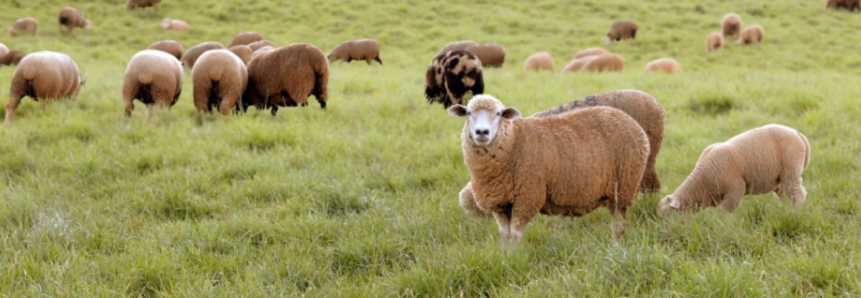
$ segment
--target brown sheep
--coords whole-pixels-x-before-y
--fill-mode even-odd
[[[10,99],[6,106],[5,123],[10,125],[13,113],[20,103],[22,98],[29,96],[36,100],[51,100],[63,98],[73,99],[78,93],[82,84],[77,65],[73,59],[66,54],[46,51],[29,54],[21,60],[13,76],[9,95]]]
[[[601,55],[597,56],[593,59],[590,60],[583,66],[582,71],[587,72],[608,72],[612,71],[619,72],[623,71],[625,64],[624,58],[620,55],[611,53]]]
[[[188,30],[190,26],[185,22],[180,20],[172,20],[168,18],[164,18],[162,24],[162,28],[166,30],[181,31],[186,31]]]
[[[525,63],[525,70],[529,71],[533,71],[548,70],[552,72],[554,69],[554,62],[552,57],[549,53],[543,52],[539,52],[528,57]]]
[[[825,7],[830,8],[832,7],[836,9],[845,8],[851,12],[857,10],[861,10],[861,0],[828,0]]]
[[[273,42],[269,40],[261,40],[259,41],[253,42],[247,45],[253,50],[251,51],[256,51],[261,48],[267,46],[274,48],[272,49],[277,48],[277,45]]]
[[[328,93],[327,94],[329,71],[329,66],[325,54],[316,47],[306,44],[291,44],[265,53],[252,59],[248,65],[248,84],[240,105],[236,108],[246,112],[248,106],[253,105],[260,109],[271,108],[272,115],[276,114],[279,106],[308,106],[308,96],[314,95],[322,108],[326,108]]]
[[[156,11],[157,15],[161,13],[159,5],[162,1],[160,0],[128,0],[126,4],[126,9],[129,10],[140,8],[144,9],[147,7],[154,7]]]
[[[583,71],[583,68],[591,61],[595,59],[599,56],[586,56],[579,58],[573,60],[562,69],[562,73],[574,72],[578,72]]]
[[[149,46],[148,49],[158,50],[166,52],[174,56],[179,60],[183,57],[184,50],[183,46],[178,42],[174,40],[163,40],[154,43]]]
[[[608,52],[604,49],[600,47],[592,47],[594,48],[590,48],[583,50],[580,51],[575,54],[575,59],[584,58],[584,57],[601,55],[606,53]]]
[[[252,53],[253,53],[250,47],[246,45],[238,45],[231,47],[227,49],[241,59],[239,60],[243,61],[243,63],[247,65],[250,60],[252,57]]]
[[[358,40],[350,40],[342,42],[332,49],[327,57],[330,63],[335,61],[342,60],[346,61],[348,63],[354,60],[365,60],[369,66],[374,60],[382,64],[379,54],[380,45],[376,40],[370,39],[360,39]]]
[[[91,24],[89,20],[85,19],[83,12],[81,10],[71,7],[65,7],[60,10],[58,20],[60,26],[65,26],[68,30],[65,34],[71,34],[74,28],[83,28],[87,30],[91,30]]]
[[[733,13],[729,13],[724,16],[721,21],[722,34],[725,39],[730,37],[734,37],[738,35],[742,28],[742,20],[740,16]]]
[[[709,53],[720,51],[724,48],[724,40],[723,35],[719,32],[713,32],[708,35],[706,39],[707,51]]]
[[[657,59],[647,64],[645,70],[647,72],[661,72],[671,74],[678,74],[681,70],[679,63],[675,60],[671,58],[660,58],[662,59]]]
[[[632,21],[617,21],[612,24],[610,31],[608,31],[607,36],[613,41],[619,41],[625,39],[635,39],[638,28],[636,24]]]
[[[483,67],[493,67],[500,68],[503,66],[505,59],[505,49],[501,45],[495,44],[480,44],[476,45],[469,46],[464,50],[474,53],[478,57],[481,62]]]
[[[16,20],[12,28],[7,31],[7,34],[14,37],[20,34],[27,34],[32,36],[36,35],[38,24],[35,18],[29,17],[28,18],[24,18]]]
[[[207,51],[217,49],[224,49],[223,44],[216,42],[205,42],[194,46],[188,49],[182,56],[181,61],[184,66],[191,69],[200,55]]]
[[[27,54],[25,52],[17,50],[14,50],[9,52],[0,59],[0,64],[7,66],[13,65],[17,65]]]
[[[5,55],[9,53],[10,52],[9,48],[5,45],[1,43],[0,44],[0,61],[2,61]]]
[[[437,54],[438,57],[438,55],[446,53],[450,51],[461,51],[466,50],[467,47],[478,45],[476,42],[469,40],[465,40],[463,41],[459,41],[448,44],[441,49]]]
[[[271,46],[263,46],[258,49],[253,51],[251,57],[249,58],[249,62],[254,59],[254,58],[259,56],[270,51],[275,50],[275,48]]]
[[[199,112],[212,112],[213,106],[223,115],[227,115],[234,107],[244,92],[248,81],[248,76],[245,63],[238,57],[230,51],[221,49],[208,51],[200,56],[192,71],[192,77],[194,89],[194,104]]]
[[[233,37],[227,46],[229,48],[240,45],[248,45],[255,42],[260,41],[266,39],[260,33],[254,32],[242,32],[244,33],[239,33],[233,36]]]
[[[764,30],[762,26],[756,24],[750,26],[741,31],[741,36],[737,42],[737,44],[744,46],[745,45],[750,45],[756,43],[762,43],[764,36]]]
[[[153,105],[158,105],[162,107],[172,107],[177,101],[181,93],[183,78],[183,69],[181,63],[171,54],[161,51],[148,49],[139,52],[132,57],[125,72],[122,91],[125,105],[125,115],[130,118],[134,107],[133,100],[138,99],[147,106],[146,113],[148,119]]]
[[[467,92],[472,92],[473,96],[484,93],[484,86],[482,64],[475,54],[467,51],[456,50],[437,55],[431,62],[426,73],[426,84],[425,95],[429,103],[437,102],[443,104],[444,108],[448,108],[452,103],[457,104],[465,103],[464,97]]]

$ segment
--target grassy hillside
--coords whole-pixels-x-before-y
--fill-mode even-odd
[[[161,16],[150,10],[126,11],[120,1],[64,2],[49,0],[4,0],[0,23],[4,32],[17,17],[32,16],[41,22],[37,37],[0,38],[11,49],[61,51],[75,58],[87,83],[76,101],[42,105],[26,98],[15,114],[15,123],[0,130],[0,296],[146,296],[323,296],[493,296],[516,297],[580,296],[720,296],[861,296],[861,205],[856,181],[859,176],[861,67],[857,26],[861,14],[823,9],[824,1],[620,1],[616,0],[554,1],[254,1],[164,1]],[[457,194],[469,180],[459,144],[463,120],[449,117],[440,105],[428,105],[423,96],[425,68],[437,50],[447,43],[464,39],[503,44],[508,51],[505,68],[485,70],[486,91],[527,115],[606,90],[634,88],[653,94],[667,110],[665,138],[656,166],[663,182],[662,195],[671,194],[690,172],[704,147],[765,123],[782,123],[804,132],[812,146],[812,158],[803,178],[808,200],[796,208],[780,203],[774,195],[748,196],[732,215],[714,207],[696,215],[657,219],[654,210],[661,196],[641,197],[629,213],[627,235],[617,244],[611,240],[609,212],[601,210],[580,218],[538,216],[527,228],[523,243],[514,251],[502,249],[494,220],[469,216],[458,205]],[[124,119],[121,92],[123,71],[132,54],[161,39],[177,39],[187,48],[204,41],[228,42],[235,32],[257,31],[279,44],[309,42],[326,52],[345,39],[374,38],[380,41],[383,67],[356,62],[331,64],[328,110],[321,110],[314,99],[306,108],[281,109],[276,117],[252,108],[246,116],[198,118],[193,106],[189,70],[179,104],[145,119],[141,104],[131,119]],[[608,74],[525,73],[522,62],[533,52],[550,51],[560,69],[579,49],[601,45],[627,58],[625,72]],[[704,38],[727,12],[740,13],[746,25],[760,23],[767,30],[764,44],[742,48],[732,44],[720,53],[706,55]],[[66,4],[80,8],[94,24],[93,30],[62,36],[56,24],[57,12]],[[640,27],[637,40],[605,45],[601,37],[616,19],[635,19]],[[675,76],[644,74],[646,62],[668,56],[680,61],[684,72]],[[165,32],[160,27],[162,17],[183,19],[193,26],[187,33]],[[14,68],[0,67],[0,103],[5,105]]]

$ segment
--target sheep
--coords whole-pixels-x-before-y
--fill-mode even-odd
[[[33,36],[36,34],[38,25],[36,18],[28,17],[26,18],[19,19],[14,22],[13,27],[7,31],[7,34],[14,37],[20,34],[27,34]]]
[[[756,24],[750,26],[741,31],[741,36],[737,42],[741,46],[754,44],[755,43],[761,43],[764,37],[764,30],[762,26]]]
[[[249,64],[252,59],[270,51],[274,50],[275,48],[271,46],[263,46],[258,49],[253,51],[251,56],[249,59]]]
[[[437,56],[441,54],[444,54],[451,51],[461,51],[466,50],[467,47],[478,45],[476,42],[469,40],[465,40],[463,41],[459,41],[448,44],[441,49],[437,54]]]
[[[505,49],[501,45],[495,44],[479,44],[469,46],[464,50],[473,53],[478,57],[481,62],[483,67],[493,67],[500,68],[503,66],[505,58]]]
[[[253,53],[250,47],[246,45],[239,45],[231,47],[227,49],[234,54],[242,60],[244,64],[248,63],[252,57],[252,53]]]
[[[376,40],[370,39],[361,39],[357,40],[350,40],[342,42],[332,49],[327,57],[330,63],[335,61],[342,60],[346,61],[348,63],[354,60],[365,60],[369,66],[374,60],[378,62],[382,65],[383,63],[380,58],[379,53],[380,45]]]
[[[5,55],[0,60],[0,64],[7,66],[13,65],[17,65],[27,54],[25,52],[18,50],[14,50],[12,51],[11,51]]]
[[[587,72],[597,72],[614,71],[619,72],[623,71],[625,65],[625,61],[623,57],[617,54],[608,53],[597,56],[593,56],[596,58],[590,60],[583,66],[582,71]]]
[[[179,60],[181,60],[183,56],[184,49],[182,45],[178,42],[174,40],[163,40],[154,43],[149,46],[148,49],[158,50],[166,52],[174,56]]]
[[[211,50],[220,49],[224,49],[223,44],[216,42],[205,42],[194,46],[188,49],[182,56],[181,61],[185,67],[192,68],[200,55],[207,51]]]
[[[635,22],[631,21],[615,21],[612,25],[606,36],[610,38],[610,40],[615,41],[619,41],[625,39],[635,39],[638,28]]]
[[[583,50],[580,51],[575,54],[575,59],[584,58],[584,57],[593,56],[598,56],[606,53],[608,52],[604,49],[600,47],[592,47],[594,48],[590,48]]]
[[[181,93],[183,80],[183,68],[179,60],[172,55],[163,51],[147,49],[136,53],[130,61],[125,72],[122,91],[125,105],[125,116],[130,118],[134,107],[133,100],[138,99],[147,106],[146,114],[148,119],[153,105],[172,107],[176,103]]]
[[[213,107],[219,110],[222,115],[226,115],[233,109],[245,90],[248,80],[248,75],[245,63],[237,56],[229,50],[220,49],[208,51],[200,56],[192,71],[192,77],[194,89],[194,103],[199,112],[212,112]]]
[[[709,53],[720,51],[724,48],[724,40],[723,35],[719,32],[713,32],[708,35],[706,39],[707,51]]]
[[[248,44],[248,46],[253,50],[251,51],[256,51],[261,48],[264,47],[268,46],[274,48],[272,49],[277,48],[277,45],[273,42],[269,40],[261,40]]]
[[[614,240],[624,235],[626,211],[635,200],[649,152],[649,145],[646,135],[635,120],[620,110],[607,107],[589,107],[550,117],[520,118],[520,112],[514,108],[507,108],[493,96],[484,94],[473,97],[468,106],[454,105],[447,112],[456,117],[468,117],[461,134],[464,162],[471,173],[471,181],[461,193],[462,203],[472,197],[476,208],[483,212],[492,214],[498,224],[503,245],[519,243],[530,220],[538,213],[551,215],[580,216],[600,207],[607,207],[614,216],[612,228]]]
[[[1,43],[0,44],[0,61],[2,61],[5,55],[9,53],[10,52],[9,48],[5,45]]]
[[[140,7],[140,8],[144,9],[147,7],[154,7],[156,11],[157,15],[161,13],[159,5],[161,2],[161,0],[128,0],[126,4],[126,9],[129,10],[135,9]]]
[[[549,53],[543,52],[539,52],[528,57],[525,63],[525,70],[529,71],[533,71],[548,70],[552,72],[554,69],[554,62],[552,57]]]
[[[826,4],[825,8],[830,8],[832,7],[836,9],[844,8],[850,11],[850,12],[861,9],[861,1],[857,0],[829,0]]]
[[[189,24],[183,21],[174,19],[175,20],[172,20],[168,18],[164,18],[162,24],[162,28],[166,30],[181,31],[186,31],[190,28]]]
[[[60,10],[58,20],[60,26],[64,26],[68,28],[67,34],[71,34],[74,28],[83,28],[87,30],[91,30],[91,22],[85,18],[83,13],[81,10],[71,7],[65,7]]]
[[[742,20],[740,16],[734,13],[729,13],[724,16],[721,21],[722,34],[725,39],[730,37],[734,37],[738,35],[742,28]]]
[[[801,132],[783,125],[770,124],[749,130],[732,138],[725,142],[713,144],[705,148],[699,158],[693,171],[674,193],[665,197],[659,202],[658,213],[662,218],[672,209],[686,212],[695,212],[701,209],[718,205],[728,212],[733,212],[739,205],[744,195],[755,195],[773,192],[782,200],[786,197],[793,206],[805,201],[806,191],[802,184],[802,171],[808,167],[810,159],[810,144]]]
[[[6,107],[5,124],[11,124],[13,114],[24,97],[32,97],[35,101],[42,100],[51,100],[63,98],[73,99],[78,93],[82,84],[78,67],[74,60],[64,53],[42,51],[28,55],[22,59],[14,73],[9,94],[10,98]]]
[[[563,68],[562,73],[574,72],[578,72],[582,71],[584,66],[589,62],[595,59],[599,56],[585,56],[581,58],[576,58],[570,62]]]
[[[240,45],[248,45],[255,42],[260,41],[265,39],[260,33],[254,32],[242,32],[244,33],[239,33],[233,36],[233,37],[227,46],[229,48]]]
[[[450,107],[452,103],[457,104],[464,102],[464,97],[468,91],[472,92],[473,96],[484,93],[484,86],[482,64],[475,54],[470,52],[457,50],[439,54],[431,61],[426,73],[426,84],[425,95],[429,103],[437,102],[443,104],[444,108]]]
[[[308,95],[314,95],[322,108],[326,109],[329,69],[328,60],[323,52],[314,46],[306,44],[293,44],[266,52],[252,59],[247,66],[248,74],[248,85],[241,101],[241,105],[237,105],[237,110],[246,111],[249,105],[254,105],[259,109],[272,108],[271,112],[273,116],[277,113],[278,106],[308,106]]]
[[[650,62],[646,65],[645,72],[662,72],[670,74],[678,74],[681,70],[679,63],[675,60],[671,58],[661,58]]]

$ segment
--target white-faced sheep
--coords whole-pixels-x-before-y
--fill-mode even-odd
[[[152,106],[157,104],[161,107],[171,107],[176,103],[181,93],[183,78],[183,69],[181,63],[171,54],[161,51],[148,49],[139,52],[132,57],[125,72],[122,92],[125,105],[125,116],[130,117],[134,107],[133,100],[138,99],[147,106],[147,117],[149,117]]]
[[[613,41],[619,41],[625,39],[635,39],[637,33],[638,27],[636,23],[632,21],[617,21],[612,24],[610,31],[608,31],[607,36]]]
[[[484,93],[484,86],[482,64],[475,54],[467,51],[451,51],[437,55],[431,62],[426,73],[426,84],[425,95],[429,103],[437,102],[443,104],[444,108],[447,108],[453,104],[458,104],[464,103],[464,97],[466,93],[471,91],[473,96]]]
[[[85,18],[83,13],[81,10],[71,7],[65,7],[60,10],[58,18],[58,22],[60,26],[64,26],[68,28],[66,34],[71,34],[74,28],[83,28],[87,30],[91,30],[91,22]]]
[[[570,62],[562,69],[562,73],[577,72],[583,71],[583,67],[587,66],[585,65],[599,56],[585,56],[580,58],[576,58]]]
[[[584,57],[601,55],[606,53],[608,52],[604,49],[600,47],[592,47],[594,48],[590,48],[583,50],[580,51],[575,54],[575,59],[584,58]]]
[[[159,5],[162,1],[160,0],[128,0],[126,4],[126,9],[129,10],[140,8],[144,9],[147,7],[154,7],[156,11],[157,15],[161,13]]]
[[[741,31],[741,36],[737,42],[737,44],[744,46],[745,45],[750,45],[756,43],[762,43],[764,36],[764,30],[762,26],[756,24],[750,26]]]
[[[36,34],[38,25],[37,19],[31,17],[25,18],[19,19],[15,21],[12,28],[7,31],[7,34],[14,37],[23,34],[27,34],[32,36]]]
[[[640,189],[644,193],[658,193],[661,188],[661,183],[655,168],[657,156],[661,149],[664,130],[665,111],[661,104],[652,96],[639,90],[617,90],[588,96],[553,109],[531,115],[530,118],[539,117],[548,117],[587,107],[600,106],[605,106],[619,109],[633,118],[645,132],[649,140],[650,149]]]
[[[699,158],[693,171],[674,193],[663,198],[659,203],[658,214],[664,217],[670,209],[688,212],[695,212],[705,207],[720,206],[728,212],[733,212],[739,205],[744,195],[755,195],[773,192],[782,200],[786,197],[793,206],[805,201],[806,191],[802,185],[802,171],[807,168],[810,158],[810,146],[805,136],[796,130],[782,125],[771,124],[749,130],[722,143],[713,144],[705,148]]]
[[[478,57],[481,62],[483,67],[493,67],[500,68],[503,66],[505,59],[505,49],[501,45],[495,44],[480,44],[476,45],[469,46],[464,50],[474,53]]]
[[[194,103],[199,112],[211,112],[214,106],[221,114],[226,115],[233,109],[245,90],[248,80],[246,65],[242,60],[230,51],[221,49],[208,51],[200,56],[192,71],[192,77],[194,89]]]
[[[5,123],[10,125],[13,113],[20,103],[22,98],[28,96],[36,100],[50,100],[64,98],[75,98],[82,84],[78,68],[74,60],[66,54],[47,51],[42,51],[28,55],[21,60],[15,71],[10,88],[10,99],[6,106]]]
[[[224,49],[223,44],[216,42],[205,42],[194,46],[186,51],[182,56],[181,61],[185,67],[192,68],[199,57],[201,55],[207,51],[211,50],[220,49]]]
[[[342,60],[349,63],[353,60],[365,60],[369,66],[374,61],[376,61],[383,65],[379,55],[380,44],[375,40],[371,39],[360,39],[358,40],[351,40],[345,41],[339,44],[333,49],[331,51],[327,57],[330,63],[335,61]]]
[[[525,70],[530,71],[534,71],[547,70],[552,72],[554,69],[554,62],[552,57],[549,53],[543,52],[539,52],[528,57],[525,63]]]
[[[473,98],[467,107],[456,104],[447,110],[455,117],[468,117],[462,132],[462,147],[465,163],[471,174],[470,192],[466,191],[461,195],[472,195],[475,206],[483,212],[492,214],[498,224],[503,243],[517,244],[521,240],[526,226],[533,217],[539,213],[551,215],[580,216],[588,213],[599,207],[607,207],[614,216],[613,236],[616,240],[624,233],[626,212],[635,200],[649,151],[648,139],[638,124],[622,111],[607,107],[590,107],[550,117],[519,119],[521,113],[513,108],[506,108],[501,102],[489,95],[480,95]]]
[[[316,47],[306,44],[292,44],[262,54],[252,59],[248,65],[248,85],[242,98],[241,105],[237,105],[237,109],[246,110],[249,105],[253,105],[260,109],[272,108],[271,113],[275,116],[279,106],[308,106],[308,97],[314,94],[322,109],[326,107],[328,95],[327,90],[328,86],[329,66],[325,54]]]
[[[166,30],[181,31],[186,31],[190,28],[189,24],[181,20],[175,20],[177,19],[172,20],[168,18],[164,18],[162,24],[162,28]]]
[[[243,63],[247,65],[251,58],[252,58],[252,54],[253,52],[249,46],[245,45],[238,45],[231,47],[227,49],[241,59],[239,60],[243,61]]]
[[[740,16],[734,13],[729,13],[722,18],[721,23],[722,33],[725,39],[730,37],[734,37],[738,35],[742,28],[742,20]]]
[[[646,65],[645,70],[647,72],[654,72],[661,73],[676,74],[680,72],[681,68],[678,62],[671,58],[661,58],[650,62]]]
[[[147,48],[149,49],[158,50],[166,52],[174,56],[179,60],[183,57],[184,50],[183,46],[178,42],[174,40],[164,40],[153,43]]]
[[[719,32],[713,32],[708,35],[706,39],[707,51],[709,53],[720,51],[724,48],[724,40],[723,35]]]
[[[444,54],[450,51],[461,51],[466,50],[467,47],[478,45],[476,42],[469,40],[465,40],[463,41],[459,41],[450,43],[443,47],[437,54],[437,56],[441,54]]]
[[[229,48],[240,45],[248,45],[255,42],[260,41],[266,39],[260,33],[254,32],[242,32],[244,33],[239,33],[233,36],[233,37],[227,46]]]
[[[624,58],[620,55],[612,53],[608,53],[597,56],[593,56],[595,59],[588,60],[584,66],[583,65],[582,71],[587,72],[619,72],[623,71],[625,64]]]
[[[8,66],[12,65],[16,65],[27,55],[25,52],[18,50],[14,50],[9,52],[0,59],[0,65]]]
[[[272,49],[277,48],[277,45],[273,42],[269,40],[259,40],[261,41],[256,41],[249,44],[247,45],[253,50],[251,51],[256,51],[260,49],[261,48],[268,46],[274,48]]]

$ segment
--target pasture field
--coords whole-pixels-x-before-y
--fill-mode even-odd
[[[126,11],[121,1],[3,0],[0,21],[4,32],[16,18],[32,16],[40,22],[36,37],[0,37],[0,43],[29,52],[48,50],[64,52],[76,60],[87,82],[76,100],[43,105],[26,98],[15,114],[15,123],[0,130],[0,297],[267,297],[277,296],[350,297],[430,296],[571,297],[828,297],[861,295],[861,194],[858,186],[861,125],[861,36],[857,32],[861,14],[823,9],[825,0],[740,1],[597,0],[471,1],[309,1],[164,0],[161,16],[150,10]],[[486,92],[528,115],[589,95],[616,89],[640,89],[654,96],[666,107],[666,132],[656,167],[664,185],[660,196],[640,197],[628,215],[627,234],[616,244],[611,239],[609,212],[602,209],[580,218],[537,216],[527,228],[522,244],[514,250],[502,249],[494,220],[469,216],[458,205],[458,193],[469,180],[459,144],[463,120],[449,116],[440,105],[428,105],[423,95],[425,69],[437,50],[449,42],[466,39],[503,44],[508,49],[504,69],[485,69]],[[256,31],[279,44],[309,42],[326,52],[345,39],[374,38],[380,41],[383,66],[341,62],[330,65],[329,107],[322,111],[314,98],[306,108],[281,108],[277,116],[251,108],[245,116],[196,116],[189,70],[178,105],[146,119],[139,103],[131,119],[124,119],[121,95],[122,75],[131,56],[159,39],[177,39],[187,48],[204,41],[228,42],[236,32]],[[655,211],[659,198],[674,191],[692,170],[703,148],[767,123],[780,123],[803,131],[813,148],[810,165],[803,175],[808,199],[796,208],[780,202],[774,195],[748,196],[732,215],[714,207],[697,214],[658,219]],[[719,29],[720,18],[731,11],[741,15],[745,25],[762,24],[766,33],[764,44],[746,47],[729,44],[722,53],[705,54],[705,35]],[[624,56],[628,64],[622,73],[560,75],[559,71],[579,49],[601,45]],[[93,30],[62,36],[56,24],[58,10],[67,5],[79,7],[93,23]],[[614,19],[634,19],[641,28],[636,40],[605,45],[601,39]],[[550,52],[556,61],[557,72],[525,73],[524,58],[538,51]],[[668,56],[682,63],[681,75],[643,74],[646,62]],[[187,32],[165,32],[160,27],[162,17],[185,19],[193,28]],[[0,103],[6,106],[13,67],[0,67]]]

